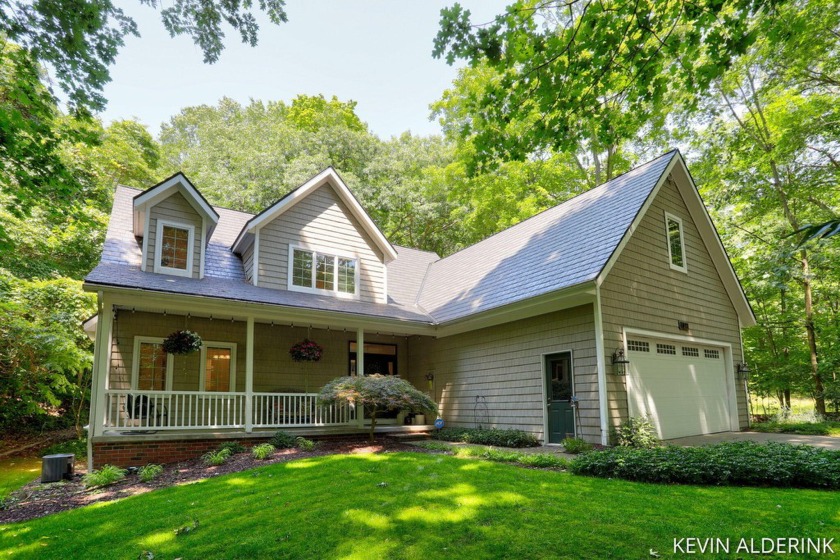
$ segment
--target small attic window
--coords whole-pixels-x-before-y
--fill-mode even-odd
[[[194,226],[158,220],[155,248],[155,272],[191,277],[193,266]]]
[[[687,273],[683,228],[682,219],[667,213],[666,212],[665,217],[668,249],[671,268],[682,272]]]

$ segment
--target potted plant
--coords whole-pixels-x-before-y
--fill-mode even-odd
[[[304,340],[295,344],[290,348],[289,352],[292,359],[297,362],[316,362],[321,359],[323,352],[323,348],[315,342],[305,338]]]
[[[163,342],[163,348],[165,352],[175,355],[186,355],[200,350],[202,345],[202,339],[197,333],[187,330],[179,330],[168,335]]]

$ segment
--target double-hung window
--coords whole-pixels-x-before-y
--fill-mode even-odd
[[[162,391],[170,389],[172,366],[169,355],[163,349],[163,339],[150,337],[135,337],[134,344],[134,355],[132,373],[132,389],[138,390]]]
[[[290,261],[289,290],[304,291],[319,293],[327,293],[347,297],[355,297],[358,292],[358,258],[342,256],[291,246],[290,251],[291,257]]]
[[[205,342],[202,347],[200,391],[209,392],[227,392],[234,391],[236,386],[236,344],[220,342]]]
[[[194,226],[158,220],[157,224],[154,272],[191,277],[193,270],[194,248]]]
[[[665,217],[667,240],[670,263],[672,269],[687,273],[687,269],[683,228],[683,224],[681,219],[666,212]]]

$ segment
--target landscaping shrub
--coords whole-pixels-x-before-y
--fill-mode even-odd
[[[440,430],[434,434],[434,438],[446,441],[450,441],[474,444],[516,448],[540,446],[540,442],[534,435],[518,430],[484,429],[468,428],[456,428],[452,427]]]
[[[275,446],[269,443],[265,443],[254,446],[251,450],[252,455],[255,459],[262,460],[267,459],[272,456],[276,449]]]
[[[783,409],[771,417],[767,421],[753,424],[751,429],[756,431],[770,433],[789,433],[807,435],[840,435],[840,422],[828,419],[813,411],[802,413],[793,413],[787,409]]]
[[[148,464],[138,469],[138,475],[141,482],[149,482],[155,478],[163,472],[163,466],[158,464]]]
[[[840,422],[828,421],[816,423],[806,422],[785,422],[769,421],[751,425],[751,429],[755,431],[769,433],[788,433],[806,435],[831,435],[835,433],[840,433]]]
[[[224,443],[219,446],[219,450],[226,449],[230,452],[231,455],[247,452],[247,448],[238,441],[230,441]]]
[[[303,437],[296,437],[295,444],[297,448],[303,451],[312,451],[316,447],[316,443],[313,441]]]
[[[589,443],[579,438],[566,438],[561,443],[567,453],[576,454],[587,452],[592,450],[593,446]]]
[[[207,452],[202,457],[202,461],[209,466],[216,466],[224,464],[232,454],[230,450],[226,448],[222,448],[217,450]]]
[[[613,430],[612,437],[614,444],[620,447],[628,447],[644,449],[654,448],[660,445],[660,441],[656,435],[655,429],[650,421],[647,417],[631,417]]]
[[[112,465],[105,465],[98,470],[93,471],[84,476],[83,482],[86,487],[104,487],[115,483],[123,479],[126,475],[126,470],[120,468]]]
[[[277,431],[270,441],[270,443],[278,449],[283,449],[294,448],[296,445],[295,436],[283,431]]]
[[[572,461],[570,467],[575,474],[658,483],[828,488],[840,490],[840,452],[806,446],[777,443],[760,444],[752,442],[732,442],[694,448],[671,446],[647,449],[620,447],[583,454]]]
[[[81,437],[83,438],[67,440],[53,444],[48,447],[41,452],[42,455],[61,454],[73,453],[77,459],[86,457],[87,453],[87,437]]]

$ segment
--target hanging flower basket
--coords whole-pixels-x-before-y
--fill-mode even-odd
[[[314,362],[318,361],[321,359],[323,352],[323,348],[315,342],[305,338],[303,341],[295,344],[290,348],[289,352],[292,359],[297,362],[307,361]]]
[[[202,345],[202,339],[197,333],[187,330],[180,330],[170,334],[164,339],[163,344],[164,351],[175,355],[186,355],[200,350]]]

